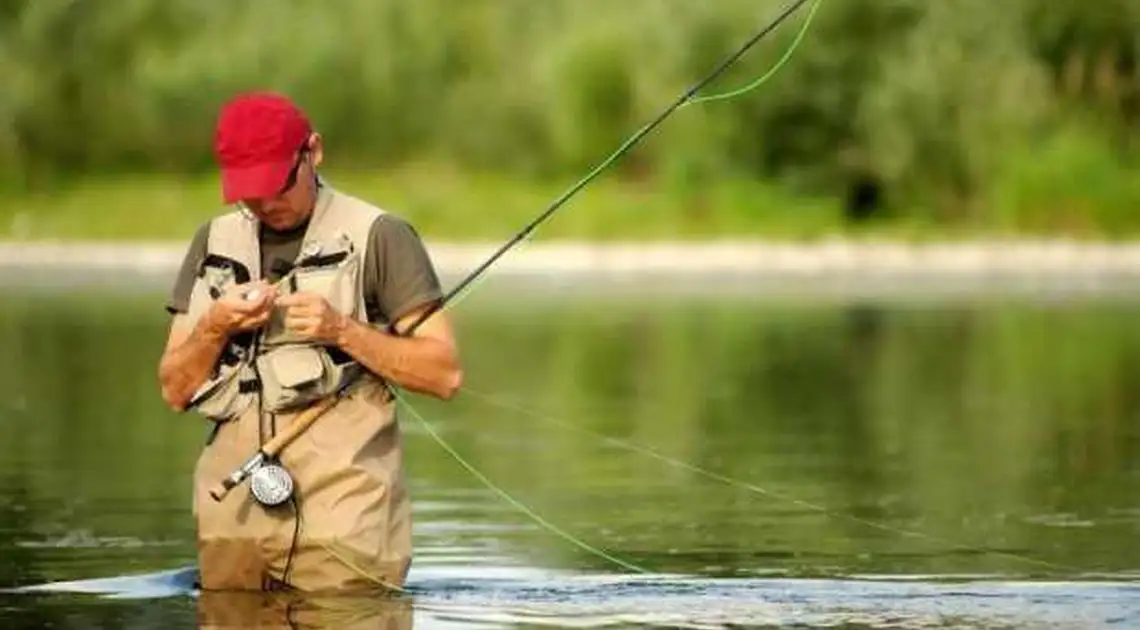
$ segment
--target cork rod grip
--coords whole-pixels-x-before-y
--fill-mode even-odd
[[[261,450],[267,457],[275,457],[290,443],[298,437],[312,425],[320,416],[334,405],[339,399],[339,395],[331,395],[321,400],[298,415],[291,424],[266,443]]]
[[[338,396],[330,396],[320,401],[299,414],[291,424],[268,442],[251,458],[232,473],[209,490],[209,494],[215,501],[220,502],[226,497],[230,490],[239,485],[266,460],[275,456],[309,427],[325,412],[336,403]]]

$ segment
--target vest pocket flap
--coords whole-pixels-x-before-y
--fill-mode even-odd
[[[317,350],[313,348],[301,346],[287,346],[274,349],[263,358],[263,370],[268,370],[273,381],[283,388],[298,388],[318,381],[322,378],[324,370],[322,361]]]

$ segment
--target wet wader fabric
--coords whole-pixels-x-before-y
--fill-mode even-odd
[[[402,586],[411,562],[411,508],[403,475],[402,440],[391,393],[380,380],[332,352],[287,338],[276,314],[264,332],[228,349],[229,362],[221,362],[215,379],[202,388],[195,409],[219,424],[195,466],[193,506],[197,527],[201,588],[208,590],[261,590],[276,582],[304,591],[373,589]],[[314,290],[325,294],[335,309],[367,322],[360,279],[370,226],[381,212],[357,199],[323,189],[289,282],[282,284],[281,291]],[[338,402],[280,454],[280,462],[294,479],[296,502],[269,509],[256,502],[245,487],[216,502],[207,490],[243,463],[271,436],[287,427],[313,399],[354,378]],[[225,263],[202,273],[192,289],[188,315],[192,320],[201,315],[228,284],[261,278],[257,224],[236,212],[218,217],[211,226],[206,263]],[[304,266],[305,258],[318,260],[314,266]]]
[[[252,628],[289,630],[316,629],[359,630],[412,630],[414,617],[413,603],[404,597],[347,596],[339,595],[330,597],[281,593],[207,592],[199,594],[197,605],[197,623],[195,627],[199,630],[247,630]]]
[[[389,391],[382,384],[370,382],[350,392],[280,454],[280,462],[293,477],[301,521],[289,571],[285,576],[296,524],[291,504],[265,509],[246,491],[236,491],[217,503],[208,494],[209,489],[246,460],[260,441],[255,409],[237,420],[225,423],[199,459],[195,471],[194,501],[198,530],[200,580],[204,589],[261,590],[268,580],[281,581],[303,591],[379,589],[386,585],[402,587],[411,561],[411,508],[403,476],[402,441]],[[276,416],[278,430],[288,427],[296,413]]]

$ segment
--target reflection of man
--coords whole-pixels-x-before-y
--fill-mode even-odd
[[[198,599],[197,610],[197,630],[245,630],[253,628],[291,630],[302,628],[324,628],[340,630],[412,630],[414,617],[413,603],[406,598],[366,597],[317,597],[309,595],[299,598],[281,593],[261,593],[204,591]]]
[[[438,311],[406,339],[381,329],[393,325],[399,333],[442,296],[437,275],[414,229],[405,221],[330,187],[316,173],[323,156],[322,140],[296,105],[280,95],[257,93],[236,97],[221,111],[215,139],[225,201],[243,206],[202,225],[190,246],[167,308],[174,314],[159,370],[163,399],[175,410],[194,409],[218,423],[195,469],[194,501],[203,589],[259,589],[283,584],[306,590],[402,585],[411,561],[411,516],[403,469],[401,436],[394,414],[394,401],[385,381],[441,398],[451,397],[461,381],[456,346],[447,317]],[[217,503],[208,494],[209,488],[231,473],[310,404],[336,394],[341,399],[282,453],[280,462],[295,480],[293,506],[262,507],[246,492],[236,492]]]

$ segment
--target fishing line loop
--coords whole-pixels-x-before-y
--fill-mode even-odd
[[[813,20],[822,0],[816,0],[810,10],[793,41],[779,61],[766,73],[752,82],[740,88],[726,92],[691,98],[681,105],[682,107],[699,103],[730,99],[740,96],[757,88],[773,76],[785,65],[799,45]]]
[[[790,58],[793,51],[797,48],[823,0],[815,0],[813,5],[798,34],[785,54],[769,71],[753,82],[741,88],[724,93],[695,98],[696,94],[717,78],[747,53],[750,49],[810,0],[795,0],[765,27],[756,33],[705,77],[693,85],[654,118],[629,137],[613,152],[550,203],[546,209],[525,226],[447,293],[439,303],[438,310],[452,308],[463,300],[485,276],[486,270],[518,243],[529,238],[540,225],[547,220],[563,205],[627,152],[651,131],[662,123],[677,110],[689,104],[733,98],[757,88],[771,78]],[[434,313],[436,309],[428,309],[409,327],[413,331]]]

